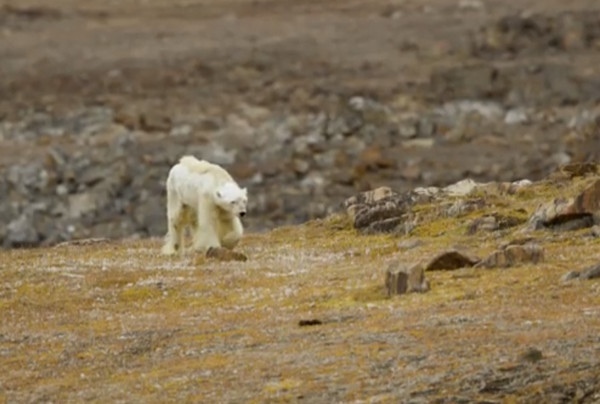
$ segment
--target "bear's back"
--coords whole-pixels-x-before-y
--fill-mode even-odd
[[[211,163],[205,160],[200,160],[193,156],[185,156],[180,159],[179,164],[180,164],[193,173],[201,175],[207,174],[215,177],[218,183],[225,182],[235,182],[231,176],[225,169],[220,166],[216,164]]]

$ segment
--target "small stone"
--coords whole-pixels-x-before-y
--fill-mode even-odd
[[[414,200],[418,203],[428,203],[433,201],[441,192],[440,188],[436,187],[416,187],[412,192],[412,196]]]
[[[534,362],[538,362],[543,359],[543,355],[542,353],[539,349],[535,348],[529,348],[523,352],[518,358],[522,361],[536,363]]]
[[[387,123],[389,119],[389,111],[387,107],[371,99],[359,96],[353,96],[348,102],[348,106],[353,110],[360,113],[364,122],[376,125],[381,125]]]
[[[36,229],[34,220],[32,215],[23,214],[9,223],[8,224],[6,230],[6,235],[4,241],[4,245],[8,247],[27,247],[36,245],[39,240],[39,235]]]
[[[412,238],[414,239],[410,239],[402,241],[397,244],[398,249],[403,250],[408,250],[416,248],[424,244],[422,240]]]
[[[518,238],[510,240],[511,241],[501,243],[499,247],[501,249],[505,249],[510,246],[517,245],[523,245],[534,242],[536,238],[530,237],[521,237],[523,238]]]
[[[402,217],[408,210],[407,204],[393,200],[385,200],[369,205],[364,205],[358,210],[356,212],[354,219],[354,226],[358,229],[366,227],[374,223],[387,219],[397,218],[398,219]]]
[[[465,200],[461,199],[456,201],[449,206],[443,210],[444,215],[448,217],[457,217],[462,216],[471,212],[482,209],[486,203],[483,198],[476,198],[478,199]]]
[[[425,292],[430,290],[430,286],[424,275],[424,266],[420,263],[412,265],[406,265],[402,264],[398,261],[390,263],[385,273],[385,283],[387,295],[390,296],[414,292]]]
[[[149,111],[140,115],[140,127],[143,131],[150,132],[169,132],[171,128],[171,118],[163,112],[159,111]]]
[[[429,261],[429,263],[425,265],[425,271],[438,270],[453,270],[465,267],[471,267],[476,264],[479,260],[475,258],[470,257],[456,250],[449,250],[451,251],[446,251],[439,254]]]
[[[321,325],[324,323],[320,320],[318,319],[309,319],[305,320],[299,320],[298,325],[301,327],[306,326],[310,326]]]
[[[565,283],[570,281],[574,279],[576,279],[580,277],[580,272],[576,271],[570,271],[566,273],[561,277],[561,282]]]
[[[486,258],[475,265],[476,267],[491,268],[506,268],[528,263],[536,264],[544,260],[544,252],[543,248],[536,244],[526,244],[524,245],[512,245],[500,250],[495,251]]]
[[[217,248],[212,247],[207,250],[206,255],[207,258],[212,258],[216,259],[220,261],[243,261],[243,262],[248,260],[247,256],[241,253],[225,248],[221,247]]]
[[[393,167],[396,163],[390,159],[385,157],[382,148],[379,146],[373,146],[367,148],[361,153],[359,165],[363,166],[367,170],[371,169],[386,168]]]
[[[467,235],[472,235],[480,231],[492,231],[501,230],[513,227],[525,222],[525,219],[517,217],[504,215],[496,213],[495,214],[487,215],[476,219],[472,222],[467,231]]]
[[[465,179],[456,183],[443,188],[443,190],[447,195],[452,196],[466,196],[473,192],[480,184],[476,183],[473,179]]]
[[[309,172],[310,168],[310,164],[308,161],[301,159],[295,158],[292,162],[292,166],[294,171],[298,174],[303,175]]]
[[[91,213],[97,209],[97,205],[95,197],[92,192],[87,192],[83,193],[75,194],[69,196],[69,217],[76,219]]]
[[[193,130],[192,126],[188,124],[185,124],[181,125],[175,126],[170,130],[169,135],[175,137],[183,137],[188,136],[192,134]]]
[[[405,148],[417,148],[428,149],[432,148],[435,144],[435,139],[432,137],[428,138],[418,138],[407,140],[402,142],[402,146]]]
[[[416,165],[410,165],[400,170],[400,174],[401,178],[411,181],[415,181],[419,180],[422,176],[422,170],[420,166],[415,164]]]
[[[354,220],[359,210],[365,207],[365,205],[373,204],[373,203],[395,195],[391,188],[387,187],[380,187],[375,189],[361,193],[349,198],[344,201],[343,205],[346,209],[348,215]]]
[[[527,123],[529,119],[527,114],[524,110],[518,109],[512,109],[507,112],[505,116],[504,121],[507,125],[514,125]]]
[[[64,196],[68,194],[69,192],[68,187],[64,184],[58,184],[56,188],[56,194],[59,196]]]

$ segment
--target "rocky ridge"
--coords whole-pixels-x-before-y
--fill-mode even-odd
[[[227,92],[209,108],[183,110],[154,103],[114,101],[116,94],[92,97],[76,109],[62,110],[57,107],[16,109],[3,104],[0,121],[0,142],[3,153],[0,165],[0,213],[0,245],[7,247],[44,245],[85,237],[131,237],[160,236],[165,232],[164,183],[168,169],[182,154],[192,154],[225,166],[251,192],[248,227],[256,231],[325,216],[336,210],[339,202],[358,192],[384,185],[401,193],[419,187],[444,186],[468,177],[478,181],[513,181],[520,178],[539,180],[562,164],[593,161],[599,157],[600,85],[588,68],[561,62],[562,58],[523,59],[522,54],[541,55],[551,52],[564,58],[584,54],[598,46],[595,12],[560,12],[547,14],[506,15],[466,35],[442,57],[455,53],[470,55],[461,64],[436,66],[425,82],[402,84],[382,93],[320,85],[288,86],[272,65],[243,64],[223,80],[223,87],[254,83],[261,76],[276,83],[243,98]],[[219,69],[185,63],[177,76],[184,82],[205,74],[215,79]],[[487,217],[473,227],[503,227],[510,224],[500,217]],[[126,87],[124,71],[110,71],[110,79]]]

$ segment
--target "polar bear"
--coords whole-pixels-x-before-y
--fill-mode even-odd
[[[168,229],[162,249],[162,253],[168,255],[173,254],[179,250],[183,252],[185,228],[190,227],[192,231],[193,249],[197,251],[205,252],[211,247],[224,247],[232,250],[239,242],[243,234],[243,228],[240,218],[246,214],[247,200],[247,189],[239,187],[228,172],[218,165],[190,156],[184,156],[170,170],[166,181],[167,197],[167,209]]]

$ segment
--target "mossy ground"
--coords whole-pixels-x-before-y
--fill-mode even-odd
[[[508,232],[465,234],[470,219],[492,211],[506,214],[522,208],[530,213],[537,205],[558,193],[544,184],[521,194],[489,198],[491,202],[483,210],[456,218],[430,216],[409,236],[363,236],[356,233],[341,216],[245,237],[238,249],[249,257],[248,262],[220,262],[189,255],[169,258],[160,255],[160,239],[0,252],[1,289],[0,362],[0,402],[176,402],[180,403],[269,402],[454,402],[459,401],[524,402],[593,401],[590,389],[599,387],[600,282],[595,281],[560,283],[563,273],[597,263],[600,259],[600,240],[587,236],[585,231],[565,233],[537,232],[532,234],[545,249],[545,262],[508,269],[466,269],[426,273],[432,287],[431,292],[387,298],[383,291],[384,268],[394,258],[412,262],[430,257],[445,249],[457,247],[481,258],[515,235]],[[530,346],[542,351],[542,359],[532,363],[519,358]],[[398,248],[399,242],[416,237],[422,242],[413,249]],[[321,325],[299,327],[299,320],[320,319]],[[578,180],[565,192],[573,194],[587,182]]]

